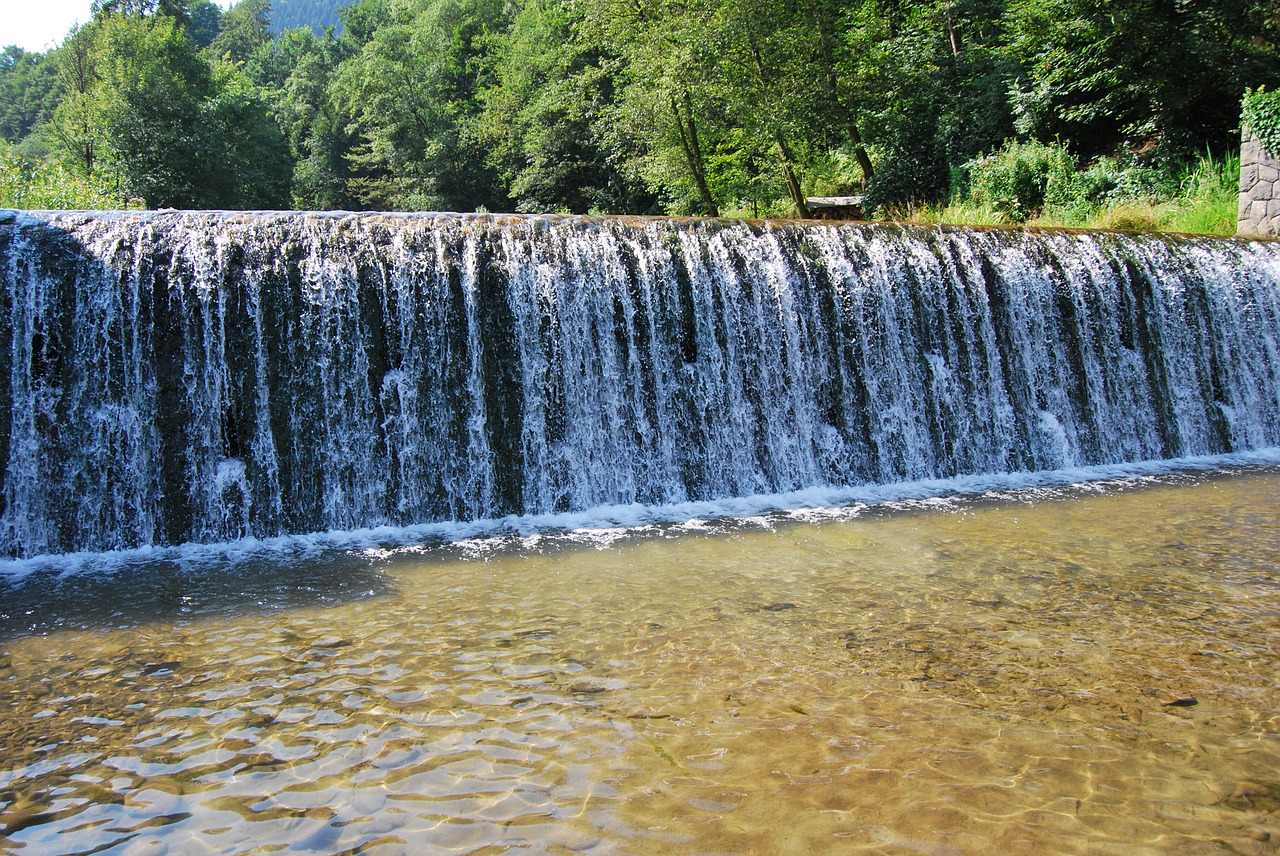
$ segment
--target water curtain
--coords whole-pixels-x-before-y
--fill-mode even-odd
[[[611,504],[652,504],[996,472],[1031,471],[1249,450],[1280,444],[1280,243],[1226,239],[738,221],[457,215],[162,212],[0,214],[0,553],[18,556],[576,510]]]

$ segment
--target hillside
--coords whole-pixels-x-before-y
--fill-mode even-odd
[[[272,33],[278,34],[286,30],[298,27],[309,27],[319,36],[329,25],[339,29],[341,24],[337,10],[355,0],[273,0],[270,15]]]

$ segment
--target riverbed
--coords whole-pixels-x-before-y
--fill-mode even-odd
[[[0,852],[29,854],[470,853],[1276,853],[1280,822],[1280,468],[1243,467],[976,496],[957,496],[673,525],[493,537],[389,550],[331,551],[285,561],[126,568],[103,574],[36,574],[3,585],[0,652]]]

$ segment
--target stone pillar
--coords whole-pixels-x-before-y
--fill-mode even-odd
[[[1237,234],[1242,235],[1280,236],[1280,159],[1267,151],[1253,134],[1246,130],[1242,136],[1240,190]]]

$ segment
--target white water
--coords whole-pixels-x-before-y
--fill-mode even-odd
[[[494,524],[573,529],[575,516],[630,525],[830,503],[861,502],[881,485],[1023,482],[1021,475],[1264,450],[1280,445],[1280,245],[1267,242],[831,225],[429,215],[174,213],[0,215],[0,401],[11,416],[0,432],[4,472],[0,551],[16,557],[197,543],[255,545],[301,533],[350,532],[315,538],[387,545],[494,530]]]

